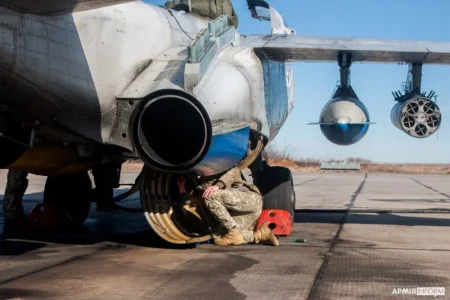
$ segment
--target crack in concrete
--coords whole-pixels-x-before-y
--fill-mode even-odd
[[[321,178],[323,176],[319,176],[319,177],[309,180],[296,184],[293,185],[295,186],[300,186],[307,183],[315,181]]]
[[[330,258],[334,251],[337,245],[340,241],[340,235],[347,220],[349,214],[351,210],[358,195],[359,195],[365,184],[368,176],[366,172],[364,179],[363,179],[353,195],[348,206],[348,207],[340,221],[339,227],[334,237],[331,242],[328,252],[325,254],[324,259],[321,266],[315,276],[312,286],[308,295],[307,300],[316,299],[319,294],[319,290],[320,282],[324,277],[324,275],[329,264]]]
[[[413,181],[424,187],[433,191],[440,194],[441,195],[450,199],[450,196],[447,194],[441,192],[429,186],[428,186],[413,178],[409,178]]]

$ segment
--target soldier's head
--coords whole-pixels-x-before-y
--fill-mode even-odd
[[[195,184],[195,180],[190,177],[191,176],[180,175],[176,180],[178,187],[181,191],[183,189],[188,193],[194,190],[196,186]]]

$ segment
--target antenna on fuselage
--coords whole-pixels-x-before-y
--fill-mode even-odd
[[[292,34],[296,35],[296,31],[290,28],[286,23],[280,13],[276,10],[264,0],[247,0],[248,9],[250,10],[252,18],[260,20],[266,20],[271,22],[271,26],[272,34],[280,34],[285,35]]]

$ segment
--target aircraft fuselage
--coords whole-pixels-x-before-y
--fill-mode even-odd
[[[210,20],[184,12],[170,11],[165,8],[137,1],[59,16],[39,16],[17,12],[0,6],[0,13],[4,22],[0,25],[3,44],[0,48],[0,103],[7,106],[9,112],[23,124],[39,124],[37,132],[39,138],[60,143],[86,144],[97,143],[114,145],[133,151],[133,147],[116,140],[114,131],[126,120],[118,119],[118,97],[134,99],[142,98],[161,87],[156,84],[157,78],[169,77],[170,69],[183,68],[187,58],[187,47],[203,28],[207,28]],[[293,77],[289,64],[269,61],[257,56],[252,48],[240,47],[236,41],[233,46],[225,47],[216,57],[199,83],[189,92],[195,96],[206,110],[212,125],[212,137],[246,128],[259,132],[269,140],[274,138],[286,119],[293,106]],[[218,168],[222,171],[239,161],[245,153],[248,141],[235,147],[234,158]],[[183,90],[185,83],[172,80],[171,84]],[[167,62],[182,62],[178,67]],[[131,86],[145,86],[132,91]],[[69,130],[61,135],[61,128]],[[220,160],[220,152],[214,159]]]

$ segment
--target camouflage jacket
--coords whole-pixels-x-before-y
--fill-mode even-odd
[[[250,190],[261,195],[261,193],[255,185],[248,182],[242,178],[240,168],[235,167],[224,174],[217,179],[204,179],[197,188],[197,190],[204,190],[209,186],[214,185],[219,186],[220,189],[235,188],[244,186]]]

